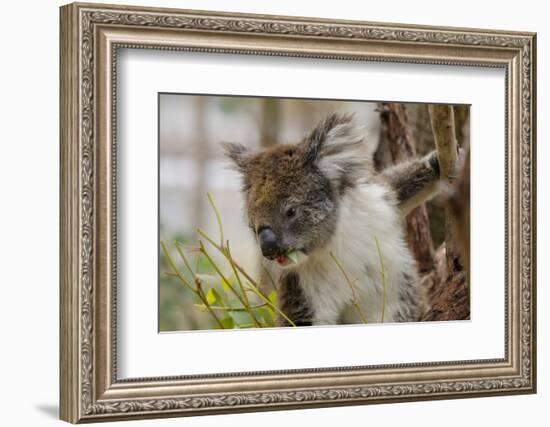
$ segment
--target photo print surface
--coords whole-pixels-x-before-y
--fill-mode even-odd
[[[470,296],[468,279],[469,249],[469,106],[404,103],[223,96],[159,93],[159,328],[160,332],[196,330],[351,325],[470,319]]]

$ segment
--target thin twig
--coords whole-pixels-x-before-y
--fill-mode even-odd
[[[202,253],[198,252],[196,257],[195,264],[195,273],[198,274],[200,273],[200,260],[201,254]]]
[[[208,234],[198,227],[195,231],[207,241],[223,255],[227,257],[224,248],[216,243]],[[263,295],[263,292],[259,288],[255,280],[251,278],[251,277],[238,263],[234,261],[235,268],[250,282],[254,284]],[[267,296],[264,294],[265,298]]]
[[[245,301],[247,310],[253,321],[257,326],[261,327],[260,322],[256,318],[253,312],[250,307],[250,302],[246,293],[238,272],[234,265],[234,261],[231,254],[229,243],[228,240],[226,244],[227,255],[227,259],[235,275],[235,277],[239,285]]]
[[[243,306],[243,307],[247,307],[248,305],[241,295],[236,291],[232,285],[224,275],[221,271],[217,265],[210,256],[203,245],[202,241],[200,241],[200,251],[206,258],[210,263],[216,272],[220,277],[227,285],[232,292],[237,298]],[[260,324],[251,312],[251,316],[254,322]]]
[[[189,272],[194,278],[196,274],[191,267],[191,266],[187,258],[184,253],[181,249],[179,245],[179,242],[175,241],[174,240],[174,245],[181,259],[183,260],[184,264]]]
[[[220,306],[210,305],[210,309],[231,312],[246,312],[248,308],[242,307],[236,307]],[[250,306],[251,309],[257,309],[261,308],[268,307],[268,305],[264,303],[263,304],[259,304]],[[204,309],[206,308],[204,305],[200,304],[194,304],[194,306],[200,308]]]
[[[248,287],[248,290],[250,290],[254,293],[261,299],[271,308],[281,315],[291,326],[295,327],[297,325],[291,320],[274,304],[265,296],[259,290],[255,284],[254,286],[251,282],[252,287]]]
[[[220,237],[220,246],[222,246],[223,248],[224,240],[223,227],[220,214],[214,202],[212,195],[208,191],[207,196],[211,206],[214,211],[218,225],[219,229]]]
[[[277,292],[277,288],[274,280],[271,274],[267,268],[263,265],[262,266],[262,267],[268,278],[271,284],[271,285],[276,292]]]
[[[384,265],[383,258],[380,247],[379,242],[376,236],[374,237],[380,262],[381,268],[381,276],[383,288],[382,299],[381,322],[382,323],[384,322],[384,318],[387,294],[387,286],[386,282],[385,269]]]
[[[289,319],[276,305],[272,304],[266,295],[260,290],[258,285],[255,280],[251,278],[251,277],[239,264],[234,261],[234,265],[237,270],[247,279],[252,286],[249,290],[253,292],[265,302],[274,310],[280,315],[292,326],[296,326],[294,322]],[[197,231],[199,235],[200,235],[225,256],[227,255],[222,247],[216,243],[202,230],[198,227]]]
[[[368,323],[357,301],[357,296],[355,288],[353,284],[342,265],[335,255],[330,251],[330,255],[337,266],[343,275],[347,283],[351,289],[352,293],[351,303],[355,308],[359,315],[364,324]]]
[[[160,242],[164,254],[173,272],[172,274],[176,277],[184,284],[193,292],[195,292],[196,291],[194,287],[182,276],[172,259],[163,241]]]
[[[221,329],[225,329],[219,318],[217,316],[214,311],[210,309],[208,302],[202,290],[198,285],[196,289],[181,275],[181,274],[176,266],[165,245],[163,241],[160,242],[164,254],[173,272],[180,281],[182,283],[188,287],[194,294],[198,296],[201,301],[206,305],[210,313],[215,320],[218,325]],[[182,259],[186,259],[184,255]]]

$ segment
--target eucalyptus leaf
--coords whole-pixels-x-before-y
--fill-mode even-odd
[[[264,322],[265,323],[270,326],[273,326],[274,322],[274,320],[270,311],[270,310],[267,309],[263,307],[256,310],[259,315],[263,318]]]
[[[298,252],[295,250],[293,250],[287,253],[287,257],[296,264],[297,262],[298,264]]]
[[[220,296],[217,291],[213,288],[210,288],[207,293],[206,296],[207,302],[209,305],[213,305],[217,302],[221,302],[222,301]]]
[[[273,290],[273,291],[269,293],[268,298],[271,303],[276,306],[277,304],[277,294],[275,290]]]
[[[232,275],[226,278],[225,280],[220,278],[220,282],[224,291],[227,293],[230,289],[234,281],[234,276],[232,273]]]
[[[223,325],[224,329],[233,329],[235,328],[235,324],[232,318],[228,316],[222,319],[221,320],[221,324]]]

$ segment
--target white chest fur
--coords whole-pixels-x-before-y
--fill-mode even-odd
[[[399,296],[399,288],[402,284],[405,276],[415,277],[415,264],[405,244],[399,213],[385,187],[380,184],[368,183],[347,192],[341,204],[337,229],[329,245],[311,254],[306,261],[296,267],[300,282],[309,303],[314,311],[314,325],[349,323],[360,323],[365,319],[368,323],[391,322],[397,321],[396,315],[403,303]],[[341,264],[352,284],[348,282],[332,257],[331,252]],[[382,275],[382,265],[384,269],[385,281]],[[377,241],[380,249],[380,255],[377,246]],[[359,310],[353,302],[357,303]]]

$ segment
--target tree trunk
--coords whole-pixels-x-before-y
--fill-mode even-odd
[[[461,171],[459,180],[458,180],[449,200],[450,213],[453,218],[454,234],[457,238],[462,262],[466,271],[469,272],[470,258],[470,151],[468,150],[464,160],[464,164]]]
[[[457,271],[450,275],[447,272],[445,242],[438,249],[435,254],[435,262],[436,268],[430,273],[422,277],[422,284],[425,288],[427,292],[429,305],[429,309],[422,318],[423,321],[466,320],[470,318],[470,295],[466,271]]]
[[[458,320],[468,319],[470,315],[470,291],[468,273],[469,257],[469,156],[466,157],[462,170],[458,173],[457,152],[457,132],[455,128],[453,107],[444,105],[430,105],[429,109],[434,138],[437,150],[441,176],[447,183],[452,195],[446,200],[445,209],[445,241],[438,250],[436,254],[436,263],[437,267],[434,272],[422,278],[428,292],[430,305],[430,309],[422,319],[427,321]],[[459,121],[461,138],[468,139],[468,119],[463,114]]]
[[[462,263],[466,271],[469,272],[470,242],[470,145],[469,106],[455,106],[453,109],[455,114],[456,130],[457,139],[462,148],[465,153],[460,173],[458,173],[459,177],[453,190],[449,202],[450,209],[453,217],[453,223],[455,230],[455,235],[458,241]]]
[[[452,189],[457,177],[457,164],[458,154],[453,107],[449,105],[444,105],[434,104],[429,106],[430,118],[439,162],[440,174],[442,180],[447,183],[448,187]],[[449,206],[445,207],[445,235],[447,268],[449,274],[462,269],[459,263],[459,251],[456,245],[458,240],[455,238],[454,219]]]
[[[416,148],[412,133],[409,127],[406,109],[403,104],[395,103],[379,103],[378,108],[380,112],[381,124],[381,132],[379,144],[374,156],[375,167],[380,170],[407,160],[416,156]],[[433,256],[434,252],[425,203],[409,213],[405,218],[407,243],[414,256],[421,274],[431,271],[434,266]]]
[[[428,293],[429,310],[421,319],[427,321],[462,320],[470,318],[470,300],[467,273],[459,263],[452,263],[453,268],[448,269],[446,245],[451,247],[451,259],[456,259],[457,241],[454,237],[457,233],[453,228],[456,220],[449,218],[450,213],[447,207],[441,225],[444,230],[445,241],[434,251],[430,228],[430,222],[426,213],[426,206],[422,205],[411,212],[406,218],[407,242],[418,264],[422,283]],[[421,155],[433,150],[433,141],[439,137],[434,133],[430,124],[430,117],[427,106],[413,108],[413,124],[408,120],[408,112],[403,104],[382,103],[378,105],[381,116],[381,131],[380,142],[374,159],[376,168],[380,170],[415,156],[417,147],[414,134],[419,135]],[[463,203],[452,212],[456,216],[459,210],[462,214],[462,218],[469,217],[469,209]],[[442,160],[445,177],[450,174],[452,179],[455,175],[454,168],[450,173],[448,165],[449,161],[448,156]],[[454,197],[459,202],[469,201],[469,197],[463,194],[463,189],[458,189]],[[460,126],[464,135],[469,130],[467,117],[461,117]],[[436,131],[440,132],[449,124],[437,118]],[[452,147],[452,145],[446,148],[438,147],[444,157]],[[454,131],[454,126],[449,126],[447,137]],[[466,227],[462,227],[460,233],[466,232]],[[450,140],[455,143],[454,148],[456,153],[456,141]],[[441,207],[437,211],[444,211]],[[444,200],[446,207],[448,202]]]

